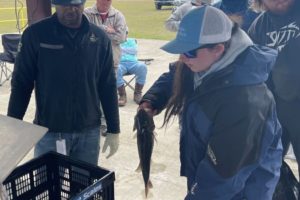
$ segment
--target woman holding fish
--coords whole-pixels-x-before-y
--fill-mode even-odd
[[[170,65],[170,72],[162,75],[144,96],[140,105],[140,109],[150,109],[152,114],[156,114],[166,108],[164,124],[165,126],[173,116],[180,115],[181,121],[180,148],[181,175],[187,177],[188,193],[185,200],[271,200],[274,191],[279,178],[282,152],[281,138],[281,127],[277,118],[274,99],[265,82],[274,63],[277,55],[276,51],[269,48],[255,45],[247,35],[221,11],[208,5],[196,9],[187,14],[180,24],[176,38],[162,47],[165,51],[175,54],[180,54],[179,61]]]

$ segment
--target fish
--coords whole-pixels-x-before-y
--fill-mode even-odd
[[[155,136],[154,135],[155,126],[153,118],[153,116],[149,114],[146,110],[142,109],[140,109],[137,113],[134,119],[134,126],[133,131],[137,130],[136,138],[137,136],[137,143],[138,153],[140,161],[139,166],[137,170],[141,169],[142,173],[145,187],[145,196],[147,197],[149,189],[153,187],[150,177],[151,158],[153,150]]]

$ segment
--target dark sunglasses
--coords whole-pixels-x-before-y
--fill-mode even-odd
[[[210,48],[214,47],[216,44],[208,44],[204,45],[200,47],[190,51],[183,53],[184,56],[188,58],[195,58],[197,57],[197,53],[199,49]]]

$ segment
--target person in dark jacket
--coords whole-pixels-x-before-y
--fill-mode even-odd
[[[222,0],[212,5],[220,9],[228,15],[231,19],[239,24],[244,31],[248,31],[249,28],[251,24],[259,14],[259,12],[255,11],[250,7],[251,3],[251,0]]]
[[[162,75],[146,93],[143,97],[139,109],[144,109],[154,115],[159,113],[166,107],[164,122],[165,126],[174,115],[181,115],[180,147],[181,175],[187,177],[188,194],[184,199],[189,200],[207,199],[212,200],[240,200],[244,199],[271,200],[274,190],[279,178],[280,172],[282,150],[281,139],[281,127],[277,119],[274,99],[265,82],[278,53],[272,49],[255,45],[247,35],[220,10],[210,6],[206,6],[192,10],[184,17],[180,25],[176,38],[161,48],[167,52],[180,55],[179,61],[171,64],[169,72]]]
[[[268,85],[272,91],[275,97],[277,108],[278,116],[283,129],[282,143],[283,141],[284,156],[287,152],[291,142],[298,165],[298,172],[300,169],[300,125],[299,121],[300,115],[300,78],[300,58],[299,54],[300,48],[300,0],[279,0],[275,1],[269,0],[256,0],[254,1],[256,8],[264,10],[264,13],[257,18],[251,26],[249,30],[249,35],[255,43],[267,46],[278,50],[279,55],[275,66],[268,81]]]
[[[78,159],[97,165],[98,161],[100,145],[100,118],[102,114],[99,107],[101,102],[107,121],[107,136],[103,148],[104,152],[109,145],[110,149],[109,157],[117,151],[119,143],[119,116],[116,87],[116,81],[113,66],[111,44],[110,40],[104,32],[89,22],[83,14],[85,0],[52,0],[57,12],[50,17],[28,27],[23,33],[13,73],[11,84],[12,86],[7,115],[21,120],[26,112],[33,88],[35,90],[36,104],[36,111],[34,123],[48,128],[49,132],[41,139],[35,147],[35,157],[50,151],[57,151]]]

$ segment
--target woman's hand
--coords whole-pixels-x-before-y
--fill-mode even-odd
[[[150,102],[149,101],[145,101],[143,102],[139,105],[138,110],[143,109],[149,114],[152,116],[156,115],[158,112],[155,108],[154,110]]]

